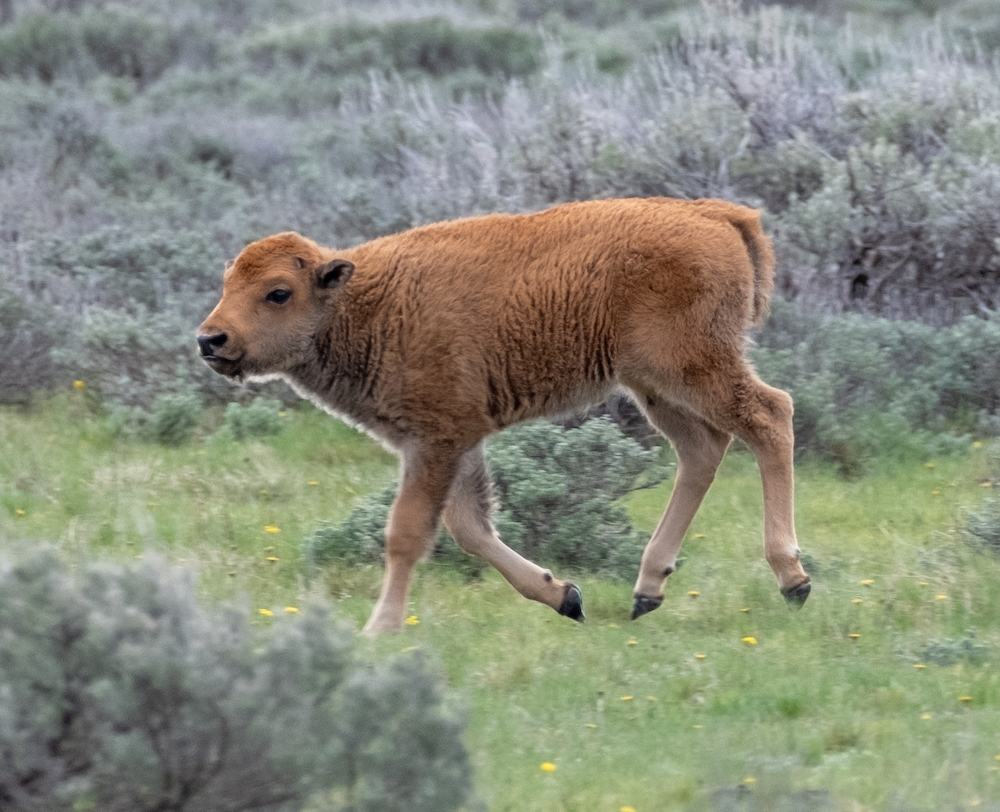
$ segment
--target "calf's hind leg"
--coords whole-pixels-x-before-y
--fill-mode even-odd
[[[741,360],[727,366],[721,366],[719,372],[693,393],[699,412],[714,425],[731,432],[745,441],[757,458],[763,487],[765,556],[776,576],[782,593],[791,605],[802,605],[811,591],[810,578],[801,566],[794,524],[793,494],[794,488],[793,456],[792,399],[786,392],[767,385]]]
[[[523,557],[502,542],[490,519],[493,502],[492,485],[480,445],[462,455],[457,474],[451,486],[442,518],[446,528],[459,545],[468,553],[480,556],[496,568],[507,581],[523,596],[550,606],[561,614],[577,621],[583,621],[582,596],[578,586],[552,578],[552,574]]]
[[[637,401],[652,425],[670,440],[677,454],[678,464],[673,490],[666,510],[643,553],[639,574],[634,590],[632,620],[655,609],[662,603],[665,579],[675,570],[677,556],[685,534],[713,480],[719,465],[732,439],[731,435],[714,427],[687,411],[652,396],[645,397],[638,395]]]

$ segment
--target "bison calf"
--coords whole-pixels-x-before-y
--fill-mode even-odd
[[[793,523],[792,398],[761,382],[745,358],[746,330],[765,315],[773,285],[774,256],[756,211],[718,200],[621,199],[566,204],[532,215],[493,215],[425,226],[341,251],[327,249],[295,233],[277,234],[246,246],[223,276],[223,298],[197,331],[202,357],[217,372],[236,379],[278,377],[323,408],[364,428],[402,456],[402,483],[387,527],[386,572],[380,597],[365,628],[370,634],[402,626],[411,571],[441,520],[461,547],[488,560],[520,593],[575,619],[583,619],[581,591],[504,546],[490,520],[491,484],[481,449],[484,438],[515,422],[587,408],[618,387],[629,391],[652,424],[674,444],[678,458],[677,476],[670,502],[642,557],[632,612],[633,619],[659,606],[683,538],[734,435],[744,440],[758,458],[765,506],[765,553],[785,597],[800,604],[810,592],[809,577],[801,566]]]

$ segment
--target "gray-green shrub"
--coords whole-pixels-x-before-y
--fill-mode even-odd
[[[390,21],[380,24],[353,19],[332,18],[273,25],[246,39],[244,47],[248,57],[266,69],[275,69],[283,63],[330,75],[340,75],[370,71],[418,73],[438,78],[464,70],[474,70],[488,77],[524,76],[535,71],[540,63],[541,41],[539,37],[504,26],[459,26],[446,18],[436,16],[406,20]]]
[[[70,380],[83,380],[89,388],[109,403],[117,403],[151,410],[160,395],[194,391],[220,395],[230,390],[223,381],[212,380],[210,371],[197,361],[193,338],[195,325],[175,310],[155,312],[140,307],[134,315],[122,310],[93,307],[81,317],[75,341],[56,348],[52,354]]]
[[[9,77],[18,76],[27,79],[36,79],[50,84],[58,77],[80,78],[87,72],[86,55],[78,34],[79,28],[77,20],[69,14],[46,14],[38,12],[31,12],[24,15],[12,26],[6,27],[0,34],[0,76]]]
[[[495,522],[504,542],[531,559],[551,565],[629,578],[636,572],[647,538],[633,529],[626,510],[615,502],[630,492],[658,484],[669,474],[658,448],[647,450],[625,435],[609,419],[597,417],[572,430],[544,422],[524,424],[507,429],[488,443],[488,458],[499,501]],[[362,501],[342,525],[320,527],[304,541],[307,555],[320,565],[340,560],[349,563],[379,561],[384,547],[384,529],[395,490],[394,486]],[[436,549],[439,556],[449,549],[438,541]]]
[[[313,607],[294,617],[281,613],[266,629],[253,629],[244,610],[201,608],[191,573],[173,571],[160,559],[129,565],[82,563],[71,569],[52,552],[39,552],[21,560],[0,563],[0,613],[4,618],[0,655],[0,806],[14,811],[95,808],[112,812],[237,812],[241,810],[300,811],[311,797],[318,808],[374,812],[387,809],[452,810],[465,803],[471,788],[471,768],[460,738],[462,724],[443,707],[442,695],[428,668],[418,659],[360,666],[351,659],[351,632],[333,625],[325,609]]]
[[[967,318],[952,326],[938,329],[922,323],[855,316],[817,316],[776,300],[770,321],[760,334],[752,356],[762,377],[773,385],[789,390],[795,399],[794,422],[797,446],[837,459],[847,471],[855,470],[873,456],[908,450],[923,454],[948,452],[949,447],[966,444],[968,433],[995,434],[1000,413],[1000,319]]]
[[[129,439],[175,447],[183,445],[190,439],[201,418],[202,404],[200,397],[195,392],[162,394],[156,397],[151,410],[147,411],[140,406],[129,406],[119,403],[111,403],[107,421],[114,435]]]
[[[0,403],[28,403],[35,391],[53,386],[59,378],[59,370],[53,357],[53,350],[64,341],[67,333],[66,327],[59,322],[57,312],[45,303],[33,301],[29,291],[12,289],[0,281],[0,358],[4,359],[0,367]]]
[[[347,519],[339,524],[323,524],[304,540],[304,551],[308,560],[321,565],[339,562],[350,565],[364,563],[376,563],[382,560],[385,543],[384,535],[390,509],[398,488],[394,484],[379,492],[362,498],[355,506]]]
[[[188,441],[199,422],[201,411],[201,401],[197,395],[174,394],[176,395],[161,395],[156,398],[147,429],[149,439],[164,445],[179,446]]]
[[[648,450],[623,435],[612,421],[602,418],[586,421],[579,429],[566,430],[545,422],[520,425],[498,435],[489,445],[489,458],[500,506],[496,524],[506,543],[533,560],[551,562],[581,570],[602,572],[626,578],[635,575],[647,538],[633,529],[626,510],[616,501],[630,492],[658,484],[668,475],[668,468],[663,464],[660,447]]]
[[[1000,500],[991,498],[969,512],[965,520],[965,529],[971,541],[995,553],[1000,554]]]
[[[982,665],[989,658],[989,648],[975,639],[974,635],[969,635],[957,639],[948,637],[932,639],[928,641],[920,655],[920,661],[945,666],[951,666],[961,662],[968,663],[972,665]]]
[[[210,63],[214,50],[204,30],[195,25],[178,26],[147,9],[141,11],[122,4],[89,5],[79,14],[30,11],[0,32],[0,76],[18,76],[50,83],[60,80],[82,81],[100,73],[134,80],[140,88],[160,77],[167,69],[185,57],[189,63],[202,65]]]
[[[280,413],[283,405],[280,401],[256,396],[251,403],[245,405],[235,402],[228,404],[226,409],[223,428],[234,440],[238,441],[277,434],[281,431],[283,425]]]

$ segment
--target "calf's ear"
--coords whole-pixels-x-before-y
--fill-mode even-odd
[[[317,283],[320,288],[328,289],[336,287],[346,283],[354,272],[355,265],[349,261],[342,259],[334,259],[320,266],[317,270]]]

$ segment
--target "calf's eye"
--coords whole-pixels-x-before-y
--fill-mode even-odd
[[[265,297],[267,301],[279,304],[285,303],[291,297],[291,291],[283,289],[277,289],[272,291]]]

